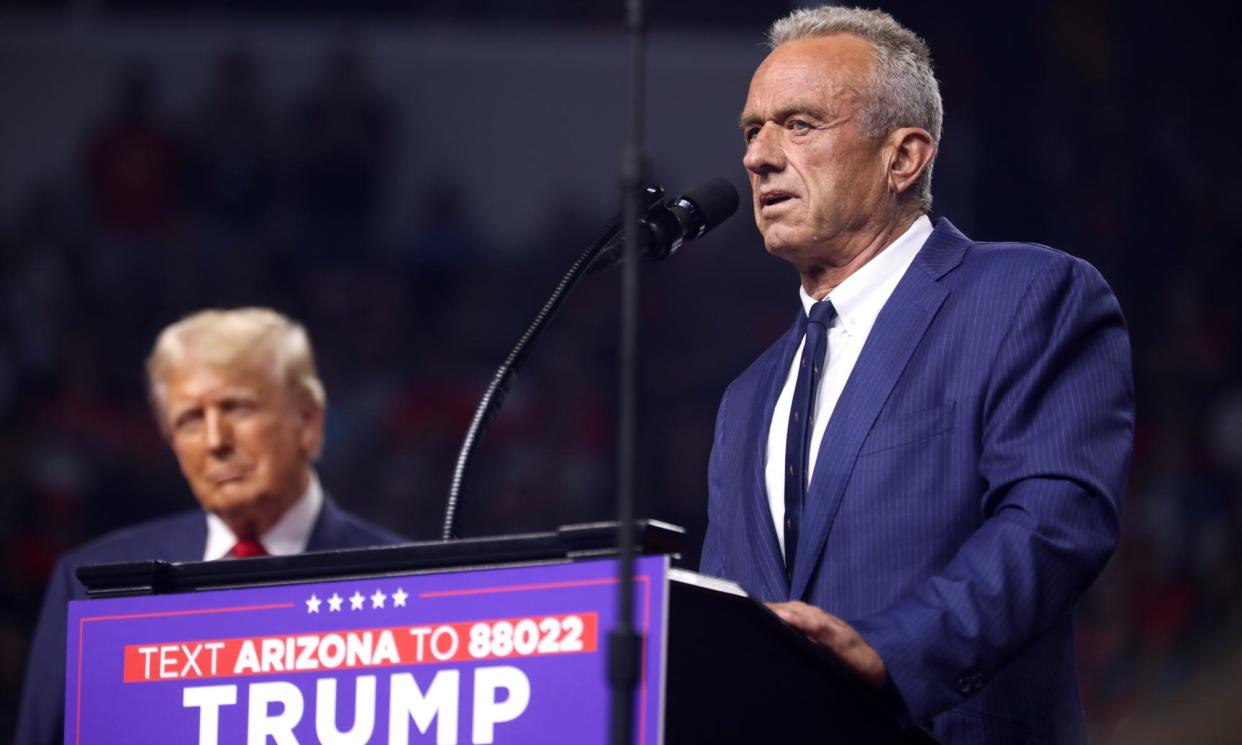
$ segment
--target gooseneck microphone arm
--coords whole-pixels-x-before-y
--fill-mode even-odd
[[[442,525],[441,539],[447,541],[457,537],[457,513],[465,475],[471,460],[492,422],[498,413],[513,380],[528,355],[530,348],[569,293],[604,250],[615,244],[621,232],[621,221],[618,217],[608,224],[601,235],[578,256],[532,322],[522,335],[505,360],[498,368],[477,407],[458,454],[451,482]],[[643,191],[646,202],[642,209],[649,209],[660,201],[664,190],[652,185]]]
[[[659,186],[647,186],[637,195],[638,209],[644,216],[633,231],[622,231],[622,217],[613,218],[598,238],[579,255],[495,374],[477,407],[458,454],[446,503],[441,539],[446,541],[458,537],[457,514],[466,471],[472,458],[501,406],[512,382],[534,342],[570,291],[584,275],[604,269],[624,259],[619,247],[627,233],[638,242],[641,254],[655,260],[665,259],[685,243],[703,236],[734,213],[738,203],[738,195],[732,185],[716,177],[667,202],[662,201],[663,191]]]

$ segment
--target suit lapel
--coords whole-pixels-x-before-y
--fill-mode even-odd
[[[306,545],[306,551],[316,551],[339,548],[343,545],[343,540],[339,534],[341,530],[342,522],[339,511],[330,496],[326,492]]]
[[[753,463],[752,474],[753,481],[746,516],[750,524],[747,531],[758,550],[759,568],[770,598],[785,598],[789,589],[783,557],[773,521],[767,489],[765,472],[767,443],[775,406],[795,353],[805,331],[806,319],[805,312],[799,307],[794,323],[778,343],[777,347],[761,377],[752,405],[749,421],[756,423],[757,429],[748,440],[753,443],[751,458]]]
[[[949,293],[937,280],[960,262],[969,241],[946,220],[941,219],[877,318],[825,431],[804,508],[801,535],[790,595],[794,599],[804,597],[834,521],[860,448],[932,320]]]
[[[149,548],[150,555],[169,561],[178,562],[198,562],[203,560],[206,547],[207,533],[207,524],[206,513],[199,509],[195,509],[176,516],[175,520],[168,523]]]

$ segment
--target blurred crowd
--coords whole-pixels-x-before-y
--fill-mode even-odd
[[[419,540],[436,538],[453,460],[478,395],[572,257],[608,219],[566,200],[548,207],[541,230],[498,247],[482,237],[462,195],[449,186],[417,195],[418,219],[396,231],[379,230],[380,212],[391,196],[390,156],[397,142],[411,136],[355,48],[327,54],[316,82],[281,111],[265,93],[261,55],[238,47],[222,55],[200,101],[188,110],[165,111],[148,60],[136,60],[118,79],[111,111],[88,128],[72,178],[30,185],[19,208],[0,227],[0,561],[0,733],[10,730],[28,634],[56,554],[112,528],[193,504],[150,418],[140,370],[157,330],[181,315],[206,306],[271,305],[306,323],[328,391],[328,437],[320,472],[326,489],[350,508]],[[1202,106],[1240,81],[1186,73],[1211,66],[1186,29],[1176,66],[1146,52],[1179,28],[1152,29],[1091,4],[1055,3],[1012,34],[989,33],[1005,9],[949,20],[912,4],[893,12],[930,39],[946,95],[946,155],[936,173],[941,209],[973,238],[1046,242],[1094,262],[1117,291],[1130,324],[1139,399],[1135,452],[1119,552],[1080,608],[1080,677],[1091,722],[1104,733],[1151,702],[1176,693],[1213,654],[1242,638],[1242,328],[1239,185],[1229,180],[1242,143],[1228,134],[1234,112]],[[638,512],[687,526],[691,538],[684,564],[696,566],[706,496],[705,475],[716,403],[727,382],[782,331],[797,306],[795,274],[764,253],[744,213],[714,234],[711,254],[683,256],[644,272]],[[461,527],[467,536],[517,532],[610,517],[613,494],[617,277],[599,274],[570,299],[531,357],[467,480]]]

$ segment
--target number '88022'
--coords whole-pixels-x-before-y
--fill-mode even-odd
[[[547,617],[540,619],[523,619],[515,622],[505,620],[477,623],[470,626],[468,650],[470,656],[477,659],[564,653],[582,651],[584,624],[581,617],[574,615],[559,617]]]

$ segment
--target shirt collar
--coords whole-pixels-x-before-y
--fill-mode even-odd
[[[306,491],[280,518],[271,529],[259,537],[259,541],[270,555],[289,555],[301,553],[305,550],[324,501],[324,496],[316,474],[312,470]],[[204,560],[209,561],[224,558],[236,543],[237,538],[222,519],[212,513],[207,513],[207,537]]]
[[[843,281],[828,294],[839,319],[847,332],[854,328],[869,327],[878,315],[893,290],[933,230],[931,220],[925,214],[917,218],[909,228],[893,242]],[[800,286],[799,293],[806,314],[817,301]]]

